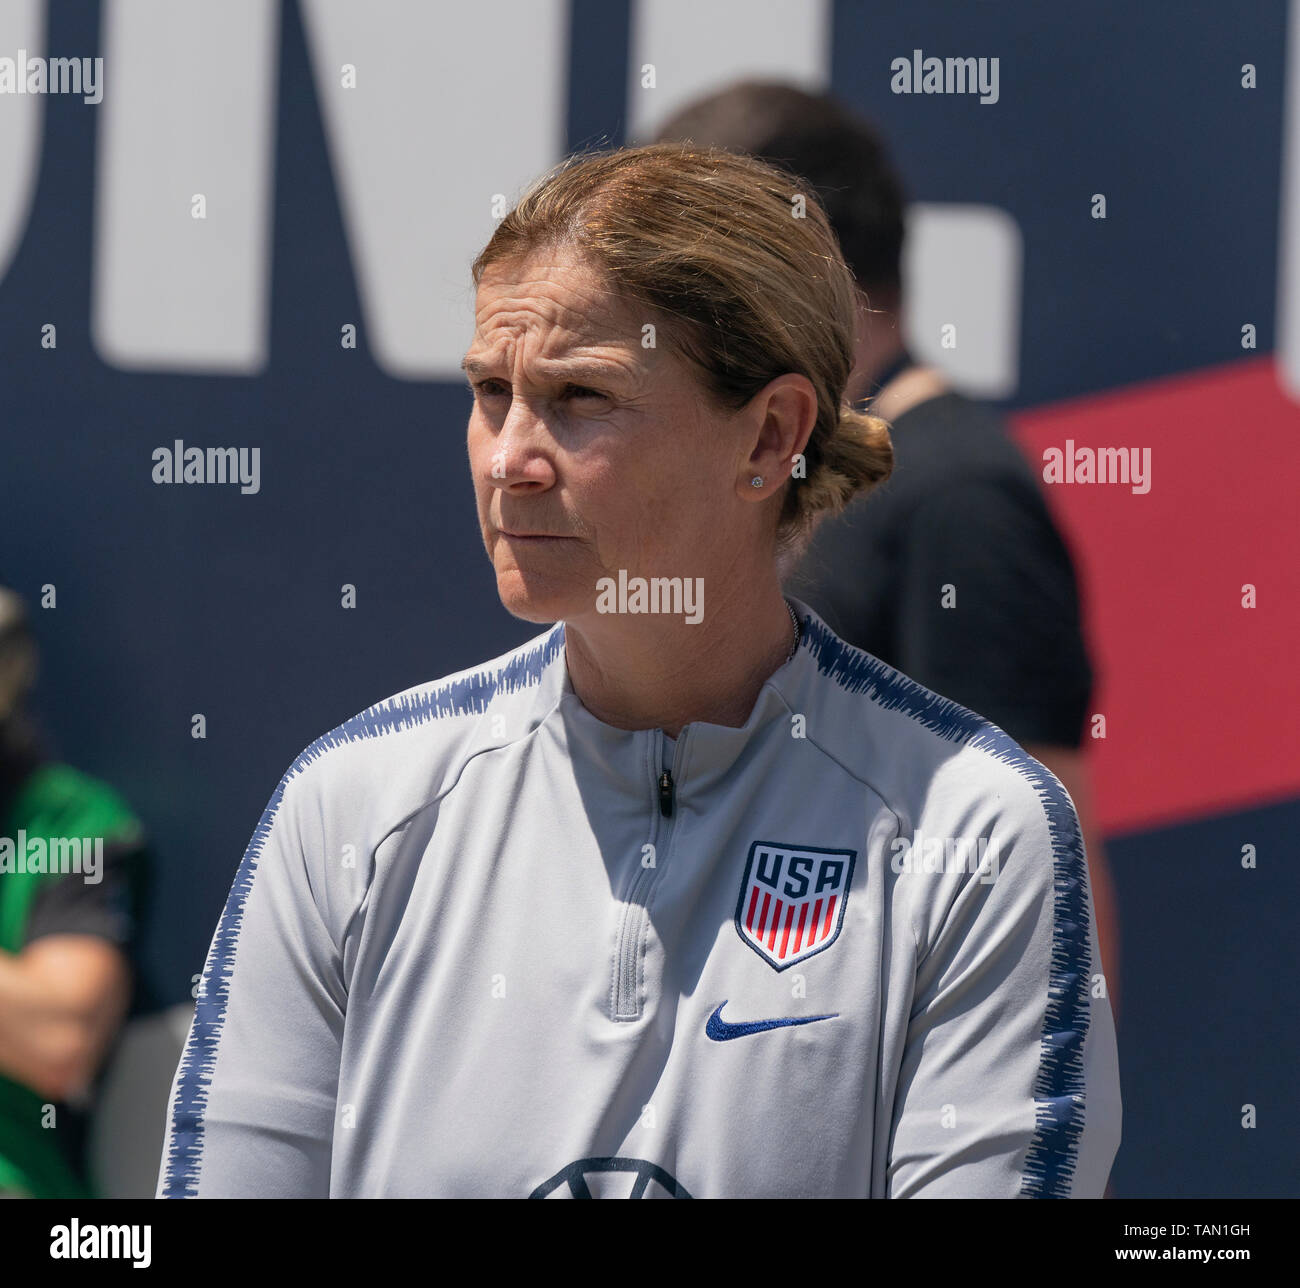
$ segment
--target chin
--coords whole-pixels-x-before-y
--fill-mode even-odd
[[[551,623],[576,616],[590,606],[591,596],[582,594],[571,582],[535,574],[525,574],[514,568],[497,573],[497,589],[502,604],[511,615],[526,621],[542,624]]]

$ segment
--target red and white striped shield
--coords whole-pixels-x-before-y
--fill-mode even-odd
[[[757,841],[750,848],[735,917],[736,926],[741,938],[779,972],[830,946],[838,936],[842,923],[857,852],[783,845]]]

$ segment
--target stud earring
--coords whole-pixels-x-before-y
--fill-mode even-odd
[[[764,482],[761,476],[756,476],[751,479],[751,485],[756,488],[762,487]]]

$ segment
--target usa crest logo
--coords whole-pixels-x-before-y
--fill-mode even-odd
[[[779,972],[829,947],[840,934],[857,851],[788,846],[756,841],[750,848],[734,920],[741,939]]]

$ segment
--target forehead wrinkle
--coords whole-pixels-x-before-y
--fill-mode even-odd
[[[599,313],[613,314],[624,304],[623,299],[591,270],[576,269],[571,265],[553,265],[550,275],[534,275],[517,281],[503,272],[498,277],[486,276],[479,282],[479,292],[491,295],[490,306],[523,304],[536,309],[539,303],[548,304],[554,312],[584,318]]]
[[[541,355],[552,354],[557,356],[588,341],[590,330],[589,320],[553,301],[547,301],[552,307],[539,309],[535,301],[504,299],[494,302],[481,313],[476,330],[477,338],[485,349],[496,350],[504,346],[511,351],[520,346],[529,349],[540,348]]]
[[[561,326],[577,334],[593,319],[608,329],[618,330],[628,313],[629,302],[593,268],[576,261],[538,265],[534,256],[524,261],[493,266],[479,282],[479,323],[500,310],[537,313],[553,326]]]
[[[559,289],[584,298],[587,308],[592,304],[617,306],[623,299],[595,268],[575,260],[539,265],[533,257],[521,264],[517,262],[511,265],[501,264],[490,267],[479,282],[480,288],[492,289],[498,287],[521,291],[530,295]],[[531,275],[517,279],[508,271],[510,267],[527,269]]]
[[[521,325],[509,323],[479,331],[478,341],[461,362],[462,369],[472,376],[484,375],[501,367],[510,368],[520,363],[540,378],[556,380],[563,376],[575,380],[611,380],[638,372],[643,368],[636,347],[628,340],[593,336],[590,327],[584,328],[587,334],[568,334],[563,328],[542,326],[535,321],[523,320]]]
[[[576,271],[573,265],[560,264],[541,269],[525,264],[526,278],[518,281],[502,272],[496,282],[490,276],[481,281],[474,342],[461,367],[471,374],[484,374],[485,365],[513,367],[519,361],[540,379],[558,380],[562,374],[576,382],[608,380],[643,374],[647,365],[640,342],[641,329],[625,301],[590,271]]]

